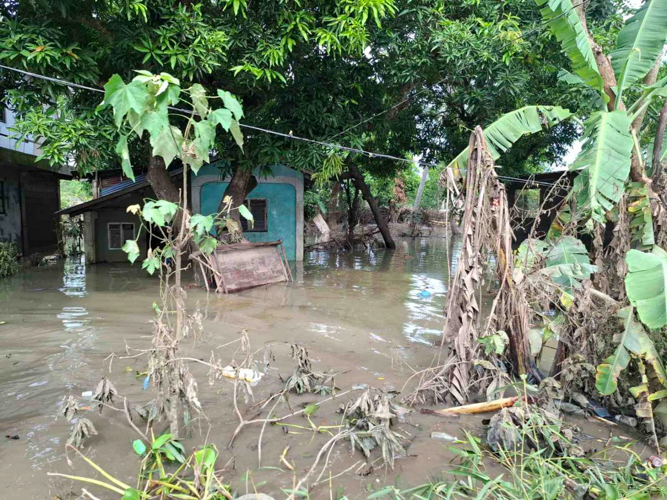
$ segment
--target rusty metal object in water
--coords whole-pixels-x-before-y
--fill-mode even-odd
[[[212,255],[207,256],[199,252],[193,253],[190,258],[198,262],[205,279],[207,290],[210,283],[217,292],[232,293],[260,286],[292,280],[291,271],[282,244],[282,240],[271,242],[252,243],[247,242],[225,245],[220,245]]]

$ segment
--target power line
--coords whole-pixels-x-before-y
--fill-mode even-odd
[[[399,157],[387,154],[374,152],[365,150],[307,138],[241,123],[239,123],[240,127],[250,130],[270,134],[288,139],[301,141],[321,146],[359,154],[371,158],[382,158],[407,163],[414,163],[414,160]],[[69,87],[78,88],[85,90],[104,94],[104,90],[79,84],[72,82],[19,69],[0,64],[0,68],[23,74],[27,76],[48,81]],[[522,179],[514,177],[504,176],[499,176],[500,179],[522,182],[528,184],[551,185],[551,183],[540,181]],[[189,114],[193,111],[181,108],[168,107],[172,110]],[[420,163],[435,168],[440,168],[441,165],[435,163],[420,161]],[[459,171],[465,172],[467,170],[460,167]]]

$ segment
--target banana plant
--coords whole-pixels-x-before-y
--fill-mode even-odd
[[[597,224],[605,222],[607,213],[615,207],[625,192],[632,161],[642,162],[639,131],[633,128],[633,121],[639,116],[658,98],[667,96],[667,76],[652,85],[643,85],[643,79],[659,58],[667,39],[667,0],[649,0],[627,21],[619,33],[614,48],[609,55],[601,54],[614,69],[615,82],[606,82],[599,66],[601,48],[594,43],[577,11],[580,4],[574,4],[572,0],[536,0],[543,18],[571,61],[571,72],[564,80],[573,85],[586,85],[599,92],[604,108],[587,117],[575,117],[566,108],[545,106],[527,106],[506,114],[485,127],[484,133],[495,160],[523,136],[535,133],[569,119],[574,119],[584,127],[582,152],[570,168],[579,172],[572,194],[577,199],[577,211],[571,214],[591,229]],[[468,154],[466,148],[447,166],[457,171],[464,169]],[[633,102],[623,102],[623,93],[631,87],[637,88],[639,97]],[[612,87],[615,97],[613,107],[604,87]],[[645,228],[639,227],[637,231],[643,232]]]

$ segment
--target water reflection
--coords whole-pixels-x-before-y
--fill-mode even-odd
[[[86,284],[86,270],[85,259],[83,255],[70,257],[64,262],[63,277],[63,287],[59,290],[68,296],[79,297],[83,297],[87,295]]]
[[[399,240],[396,250],[383,249],[343,253],[315,250],[307,253],[305,265],[306,282],[316,287],[325,287],[336,290],[338,300],[345,301],[351,300],[344,293],[373,296],[373,307],[378,315],[390,314],[392,318],[400,317],[402,334],[408,341],[429,344],[436,342],[440,335],[444,316],[442,312],[450,269],[455,269],[461,249],[461,240],[431,239]],[[330,335],[333,327],[318,325],[317,329],[311,328],[313,332]],[[349,304],[350,311],[354,311],[354,304]],[[400,307],[401,314],[392,308]],[[370,332],[371,338],[379,333]]]

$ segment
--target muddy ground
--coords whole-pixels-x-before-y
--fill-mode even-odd
[[[239,338],[241,330],[247,330],[253,350],[270,344],[276,361],[254,391],[255,403],[282,389],[281,379],[291,374],[290,343],[297,342],[308,348],[316,370],[337,370],[336,384],[343,392],[357,383],[399,392],[412,372],[430,366],[443,322],[442,310],[447,280],[448,253],[445,239],[400,240],[397,250],[347,254],[309,252],[303,265],[295,266],[296,282],[221,296],[193,288],[187,292],[191,308],[198,304],[204,315],[204,338],[199,342],[185,341],[182,355],[208,361],[212,350],[227,361],[243,359],[235,353],[238,343],[218,348]],[[148,348],[152,331],[153,304],[157,295],[157,280],[149,277],[137,266],[104,264],[86,267],[76,260],[43,269],[33,268],[0,284],[0,338],[0,420],[3,434],[0,443],[0,481],[5,499],[77,498],[82,486],[47,476],[47,471],[93,476],[93,471],[70,452],[73,468],[68,465],[65,447],[69,427],[65,419],[56,419],[64,395],[92,390],[103,375],[108,377],[131,402],[142,404],[152,399],[150,387],[146,392],[135,372],[146,370],[144,358],[108,360],[109,353],[124,354],[126,346]],[[214,443],[222,453],[218,465],[226,465],[225,480],[241,493],[255,489],[283,498],[280,489],[292,487],[293,475],[279,459],[288,444],[287,458],[300,478],[329,436],[283,426],[266,426],[262,449],[262,468],[258,468],[258,426],[244,428],[231,449],[226,446],[238,422],[231,401],[233,384],[225,380],[209,387],[206,367],[194,363],[191,369],[197,378],[205,414],[196,419],[191,437],[183,440],[188,451],[206,441]],[[397,459],[395,469],[369,467],[359,452],[351,451],[349,444],[339,444],[329,460],[332,476],[357,464],[349,473],[332,480],[332,492],[343,492],[351,499],[364,498],[384,485],[413,486],[444,475],[454,457],[447,443],[431,439],[431,432],[440,431],[462,438],[464,428],[481,437],[485,416],[448,419],[413,412],[399,428],[406,437],[407,456]],[[140,463],[130,444],[137,437],[121,414],[107,410],[89,415],[100,434],[87,442],[83,452],[109,472],[132,485]],[[317,424],[337,424],[339,405],[359,395],[354,392],[322,405],[312,421]],[[588,436],[588,448],[600,447],[610,436],[610,426],[584,421],[578,422]],[[292,409],[323,398],[316,395],[290,397]],[[313,489],[310,498],[329,498],[330,486],[327,481]],[[258,411],[241,402],[241,411],[249,418]],[[113,498],[94,486],[89,489],[101,498]],[[307,426],[304,417],[294,417],[289,423]],[[419,293],[427,287],[433,295],[424,299]],[[288,408],[277,407],[277,415],[291,413]]]

